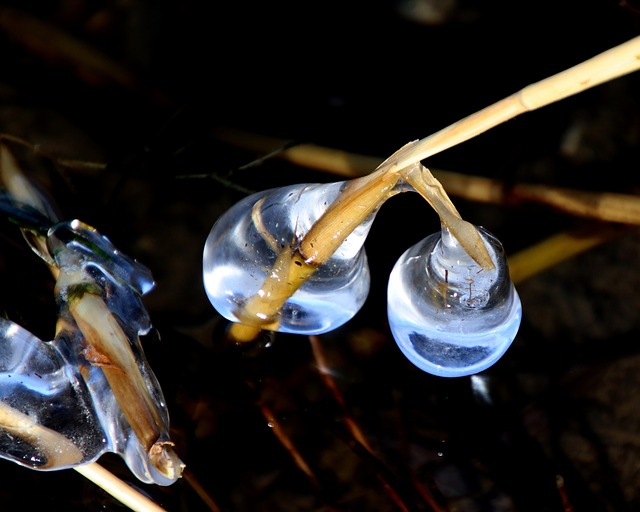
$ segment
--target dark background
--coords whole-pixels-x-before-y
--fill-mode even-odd
[[[498,511],[640,511],[639,333],[640,240],[635,230],[517,285],[525,312],[520,333],[509,352],[481,377],[489,395],[481,395],[471,378],[443,379],[424,374],[403,359],[386,326],[385,288],[389,271],[402,251],[439,228],[437,216],[422,200],[408,193],[395,197],[381,209],[367,242],[373,287],[366,305],[351,323],[321,338],[348,411],[377,452],[377,458],[363,450],[346,430],[344,412],[319,376],[307,339],[278,334],[268,348],[242,351],[223,342],[225,324],[208,303],[201,282],[201,255],[205,237],[216,218],[243,195],[239,188],[255,190],[292,183],[337,181],[341,178],[270,158],[245,171],[242,167],[263,156],[221,144],[214,132],[228,127],[385,158],[409,140],[419,139],[526,86],[636,36],[640,25],[640,6],[631,1],[478,2],[470,0],[355,2],[66,1],[54,2],[1,2],[0,12],[0,132],[25,139],[37,149],[15,146],[22,163],[53,197],[64,218],[80,218],[110,238],[118,248],[151,268],[158,285],[145,299],[157,331],[142,340],[148,357],[166,395],[178,453],[221,511],[403,510],[385,489],[392,488],[407,510]],[[501,179],[508,183],[531,182],[589,190],[637,193],[640,139],[639,76],[630,75],[518,118],[428,160],[428,166]],[[51,278],[11,224],[3,221],[0,234],[0,310],[47,341],[53,336],[56,315]],[[121,510],[125,508],[73,471],[40,473],[0,460],[0,501],[2,510]],[[463,217],[494,232],[511,255],[560,230],[597,226],[596,220],[574,218],[540,206],[478,204],[453,197]],[[171,511],[208,510],[186,479],[164,489],[137,483],[117,456],[105,456],[100,462]],[[269,427],[264,408],[272,411],[315,475],[307,479]],[[61,158],[107,163],[104,170],[71,169],[54,163]],[[97,56],[106,56],[115,67],[97,68]],[[66,37],[86,46],[68,46]]]

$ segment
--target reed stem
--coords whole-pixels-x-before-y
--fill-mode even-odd
[[[312,227],[300,243],[300,252],[304,261],[317,267],[329,258],[348,235],[389,197],[401,176],[427,200],[471,257],[485,268],[492,268],[493,264],[474,226],[462,220],[442,186],[424,166],[416,166],[420,161],[468,140],[494,127],[523,113],[528,112],[573,95],[605,82],[640,69],[640,35],[581,63],[533,84],[423,139],[406,144],[387,159],[370,175],[353,181]],[[280,283],[286,280],[267,278],[260,293],[249,302],[250,310],[246,312],[248,318],[259,315],[269,319],[268,328],[277,328],[277,312],[291,295],[313,272],[306,268],[303,276],[294,268],[290,268],[286,275],[294,276],[295,286]],[[254,328],[241,327],[229,329],[231,337],[242,334],[242,341],[259,332],[254,323]],[[261,299],[266,287],[269,291],[268,301]],[[275,275],[283,271],[274,267]],[[277,293],[273,286],[281,289]]]

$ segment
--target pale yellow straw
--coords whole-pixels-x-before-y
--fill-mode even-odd
[[[393,161],[386,163],[392,168],[401,169],[470,139],[494,127],[523,113],[531,111],[576,94],[603,83],[640,69],[640,35],[568,69],[528,86],[513,94],[409,146],[405,146],[402,152],[395,153]]]

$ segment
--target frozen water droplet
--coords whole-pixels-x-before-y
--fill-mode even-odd
[[[275,264],[282,253],[294,254],[300,249],[298,244],[341,192],[344,182],[327,184],[303,184],[272,189],[254,194],[237,203],[218,219],[207,238],[203,258],[203,275],[206,292],[214,308],[228,320],[283,332],[302,334],[319,334],[333,330],[350,320],[362,306],[369,291],[370,277],[366,254],[363,248],[374,214],[349,235],[332,256],[315,270],[278,311],[274,318],[258,311],[253,318],[240,317],[244,306],[255,296],[263,297],[265,303],[273,299],[270,289],[263,286],[267,277],[273,281],[290,279],[287,266],[280,268]]]
[[[409,249],[402,255],[392,270],[388,287],[388,316],[393,335],[401,350],[412,363],[426,372],[443,377],[457,377],[475,374],[494,364],[506,351],[515,337],[521,321],[521,302],[510,278],[503,249],[499,241],[484,229],[478,228],[496,268],[492,270],[484,269],[471,259],[448,230],[444,226],[441,232],[431,235]]]

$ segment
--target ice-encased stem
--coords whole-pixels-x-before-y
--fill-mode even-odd
[[[148,392],[144,378],[141,373],[127,337],[116,319],[106,305],[101,296],[90,293],[83,293],[69,300],[69,311],[88,344],[85,355],[91,365],[100,366],[125,417],[149,456],[152,463],[161,474],[170,479],[179,478],[183,466],[174,452],[172,443],[162,438],[166,427],[154,401]]]
[[[484,242],[474,225],[463,220],[439,181],[435,179],[429,170],[421,164],[417,163],[401,172],[403,179],[426,200],[438,214],[442,223],[453,235],[468,255],[485,270],[491,270],[495,267]]]
[[[46,235],[23,228],[22,232],[34,251],[46,262],[59,287],[62,276],[66,281],[67,286],[77,280],[78,290],[85,288],[85,292],[75,294],[66,306],[88,343],[86,354],[91,365],[101,366],[118,405],[148,455],[151,465],[162,475],[172,481],[181,476],[184,465],[173,449],[173,444],[169,439],[160,408],[165,404],[157,404],[151,395],[132,351],[130,341],[102,297],[99,293],[86,293],[88,283],[83,281],[81,274],[71,276],[57,265],[54,257],[49,251]],[[0,144],[0,180],[18,201],[44,214],[53,225],[58,220],[49,204],[24,175],[13,155],[4,144]],[[40,444],[54,440],[44,426],[37,430],[33,427],[33,435],[41,435]],[[65,320],[60,319],[57,328],[58,332],[67,327]],[[5,410],[7,423],[12,416]],[[80,229],[92,229],[84,224]],[[67,454],[72,452],[65,448]]]
[[[240,319],[245,318],[247,323],[233,323],[229,330],[229,336],[236,341],[242,342],[254,340],[262,329],[274,329],[277,325],[277,315],[285,303],[314,272],[333,255],[347,237],[388,199],[403,190],[398,185],[402,180],[421,194],[438,213],[443,223],[449,228],[472,258],[484,268],[493,269],[493,263],[482,240],[473,225],[463,220],[441,185],[426,168],[419,163],[403,169],[390,169],[388,163],[393,160],[393,156],[370,175],[350,181],[335,200],[302,238],[297,248],[285,248],[280,252],[276,262],[268,274],[259,292],[248,301],[238,315]]]
[[[84,455],[80,449],[69,439],[63,435],[39,424],[31,417],[0,401],[0,428],[36,447],[46,458],[46,463],[39,469],[48,469],[60,467],[68,467],[82,462]]]
[[[234,340],[240,342],[253,341],[263,329],[274,329],[277,325],[277,315],[285,303],[308,278],[337,251],[347,237],[361,224],[385,201],[398,191],[394,188],[400,177],[396,175],[376,173],[351,181],[302,238],[297,247],[283,249],[268,274],[259,292],[251,298],[239,313],[239,318],[246,318],[251,325],[240,323],[231,324],[228,335]],[[255,326],[257,318],[262,320],[260,327]]]
[[[381,164],[371,176],[377,177],[402,173],[422,160],[474,137],[494,127],[523,113],[531,111],[573,95],[605,82],[638,70],[640,66],[640,35],[574,66],[526,87],[515,93],[425,138],[408,143]],[[438,212],[442,221],[454,234],[461,244],[474,260],[483,266],[492,265],[480,238],[473,227],[464,222],[449,206],[453,206],[442,189],[434,197],[424,193],[430,186],[420,189],[420,180],[412,185]],[[331,229],[324,230],[325,224],[319,221],[318,227],[314,226],[316,232],[323,240],[331,236]],[[439,183],[431,175],[427,181],[437,183],[440,189]],[[327,218],[336,213],[332,210],[327,212]],[[346,193],[343,200],[347,202],[349,198]],[[329,226],[334,222],[326,222]]]

